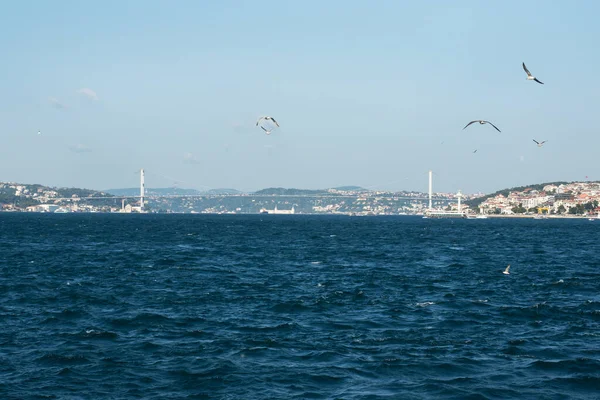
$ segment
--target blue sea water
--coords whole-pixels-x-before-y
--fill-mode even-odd
[[[583,220],[430,220],[414,217],[138,215],[58,214],[0,214],[0,399],[403,399],[577,399],[600,398],[600,222]],[[511,275],[501,273],[511,263]]]

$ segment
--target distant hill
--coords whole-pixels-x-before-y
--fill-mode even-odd
[[[370,190],[357,186],[342,186],[333,188],[332,189],[340,191],[356,191],[354,192],[363,191],[368,191]]]
[[[195,189],[175,188],[145,188],[145,194],[149,196],[155,195],[158,196],[170,196],[193,195],[201,195],[205,193],[199,191]],[[110,189],[104,191],[115,196],[139,196],[140,192],[140,187],[136,188],[132,188]]]
[[[0,182],[0,204],[12,204],[21,207],[26,207],[32,205],[36,205],[43,201],[52,201],[57,198],[65,198],[69,199],[76,197],[81,199],[102,197],[111,197],[106,193],[94,190],[77,188],[53,187],[37,184],[28,184],[9,182]]]
[[[89,189],[75,188],[67,188],[63,187],[59,188],[55,188],[45,187],[47,189],[56,191],[60,197],[66,197],[64,198],[70,197],[77,196],[81,198],[92,197],[105,197],[110,196],[110,193],[93,190]]]
[[[527,189],[541,191],[545,186],[550,185],[557,185],[573,183],[575,182],[558,181],[556,182],[551,182],[521,186],[517,187],[503,189],[490,194],[467,201],[464,202],[471,207],[477,207],[486,200],[497,196],[501,194],[506,197],[512,192],[521,192]]]
[[[204,194],[213,195],[234,195],[244,193],[235,189],[223,188],[219,188],[221,189],[211,189],[205,192],[204,193]]]
[[[293,188],[289,189],[283,188],[268,188],[257,191],[253,194],[260,195],[283,195],[287,196],[294,195],[319,195],[323,194],[324,195],[329,193],[325,190],[317,190],[297,189]]]

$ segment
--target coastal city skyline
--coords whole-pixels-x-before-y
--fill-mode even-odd
[[[446,192],[488,193],[502,188],[540,182],[594,180],[597,142],[593,119],[600,81],[593,69],[600,56],[588,50],[598,29],[593,18],[600,9],[595,2],[579,2],[577,10],[565,4],[529,3],[535,14],[522,12],[522,3],[511,1],[496,6],[478,2],[408,4],[383,1],[375,7],[357,2],[327,2],[315,14],[310,4],[279,6],[277,2],[204,4],[184,1],[171,8],[152,2],[131,1],[125,5],[112,1],[99,5],[70,2],[37,4],[38,13],[31,14],[27,5],[11,2],[0,17],[5,35],[0,40],[12,60],[3,64],[0,104],[0,180],[89,188],[127,187],[139,166],[162,173],[158,186],[178,185],[197,189],[227,187],[248,191],[269,187],[293,187],[315,189],[353,185],[388,191],[423,190],[423,177],[430,168],[436,171],[437,187]],[[255,125],[259,116],[274,116],[282,126],[268,135]],[[470,120],[490,120],[501,132],[479,123],[462,130]],[[523,62],[545,85],[526,80]]]
[[[475,194],[434,192],[431,185],[429,193],[417,192],[396,192],[372,190],[352,186],[319,190],[268,188],[251,193],[246,193],[229,189],[201,191],[179,188],[146,188],[142,170],[140,188],[114,189],[103,192],[77,188],[58,188],[39,185],[27,185],[10,182],[0,182],[0,211],[13,212],[71,213],[92,212],[125,213],[179,213],[202,214],[318,214],[364,216],[385,215],[421,215],[438,218],[506,217],[521,216],[546,217],[594,217],[593,220],[600,219],[600,182],[557,182],[508,188],[489,194],[479,193]]]

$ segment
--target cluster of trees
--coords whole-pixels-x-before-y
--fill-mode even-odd
[[[593,210],[598,207],[598,201],[592,201],[594,202],[590,202],[583,204],[578,204],[574,207],[571,207],[568,212],[570,214],[579,214],[579,215],[587,213]]]
[[[4,193],[0,193],[0,210],[2,209],[1,205],[6,204],[11,204],[15,206],[20,208],[24,208],[33,205],[39,204],[39,202],[33,199],[20,196],[15,196],[14,194]]]
[[[0,189],[0,205],[7,204],[12,204],[18,207],[27,207],[36,204],[40,203],[34,200],[35,199],[28,198],[21,196],[16,196],[16,192],[15,189],[5,187]],[[1,205],[0,210],[2,209]]]
[[[519,203],[519,205],[514,207],[511,209],[513,213],[523,213],[527,212],[527,209],[523,207],[522,203]]]
[[[599,202],[595,200],[587,203],[581,204],[577,204],[576,206],[572,207],[567,210],[564,205],[560,205],[557,209],[557,214],[563,214],[568,212],[570,214],[579,215],[591,212],[599,206]],[[538,212],[537,208],[533,208],[527,209],[520,203],[519,205],[514,207],[511,209],[513,213]]]

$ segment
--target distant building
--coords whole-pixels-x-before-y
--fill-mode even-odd
[[[32,212],[54,212],[61,207],[57,206],[59,205],[51,204],[39,204],[41,205],[36,205],[27,207],[25,211]]]
[[[574,196],[570,193],[556,193],[554,196],[555,201],[561,201],[573,200]]]

